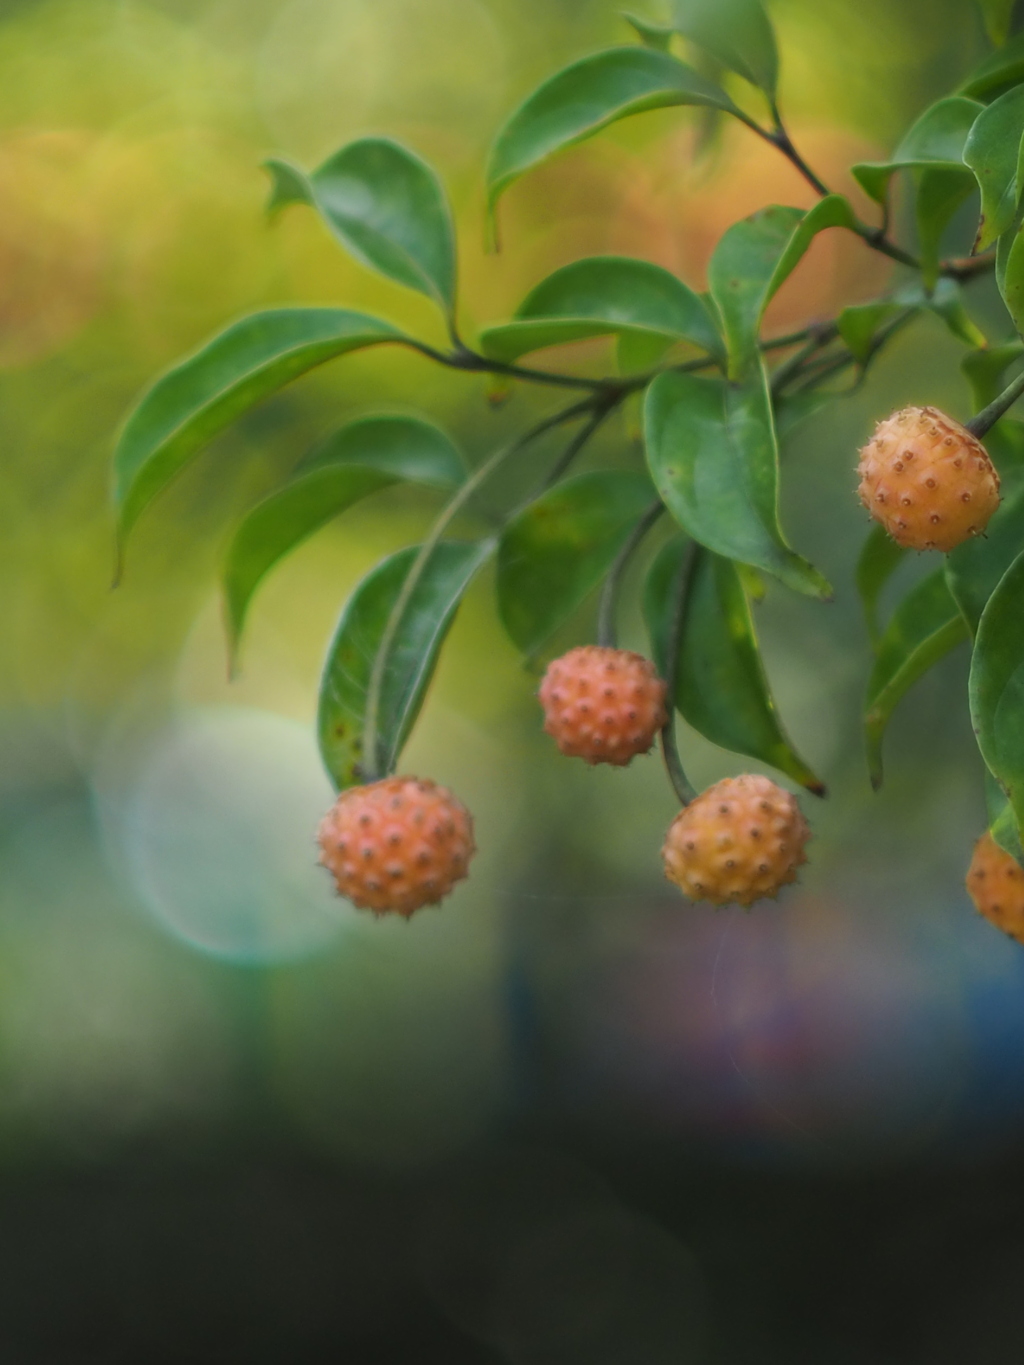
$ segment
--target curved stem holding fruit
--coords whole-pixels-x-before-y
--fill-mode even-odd
[[[679,752],[675,728],[676,709],[675,696],[678,677],[678,661],[690,581],[698,547],[691,540],[682,553],[672,586],[669,638],[666,643],[666,707],[667,717],[660,736],[663,759],[671,784],[682,806],[687,806],[697,795],[684,770]]]
[[[617,643],[616,619],[618,602],[623,579],[633,556],[650,530],[665,511],[664,503],[658,497],[642,516],[618,553],[607,575],[600,597],[597,622],[598,645],[615,648]]]
[[[966,429],[977,438],[981,439],[1024,393],[1024,372],[1021,372],[996,399],[965,424]]]

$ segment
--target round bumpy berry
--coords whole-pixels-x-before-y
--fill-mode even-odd
[[[603,762],[623,767],[637,754],[647,752],[667,718],[665,707],[666,687],[649,659],[629,651],[600,646],[582,646],[551,662],[540,685],[539,697],[545,713],[545,731],[553,736],[562,754],[583,758],[591,764]]]
[[[983,445],[966,428],[934,407],[907,407],[878,424],[871,440],[861,451],[858,472],[860,476],[859,494],[863,504],[899,545],[911,549],[949,551],[969,537],[981,533],[999,504],[999,477]]]
[[[666,877],[678,885],[691,900],[707,900],[717,905],[736,903],[746,906],[763,897],[774,897],[783,886],[796,880],[798,869],[806,860],[804,848],[811,834],[795,798],[765,776],[748,774],[716,782],[680,812],[669,828],[662,851]]]
[[[468,811],[450,791],[432,781],[405,777],[393,777],[344,791],[319,826],[320,861],[333,874],[339,893],[358,907],[379,913],[392,912],[408,917],[422,906],[438,903],[467,873],[467,866],[475,850],[472,819]]]
[[[999,846],[987,831],[976,843],[966,882],[967,889],[979,913],[1004,932],[1018,941],[1024,943],[1024,870],[1015,858]]]

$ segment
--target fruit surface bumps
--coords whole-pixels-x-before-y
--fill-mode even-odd
[[[774,897],[783,886],[796,880],[799,867],[806,861],[805,846],[811,834],[795,797],[764,776],[748,774],[722,780],[710,787],[679,813],[669,828],[662,851],[666,877],[680,887],[689,899],[717,904],[737,903],[746,906],[763,897]]]
[[[860,453],[858,493],[864,505],[899,545],[910,549],[949,551],[972,535],[981,534],[999,503],[999,477],[983,445],[966,428],[934,407],[907,407],[879,423],[871,439]]]
[[[667,718],[665,707],[666,686],[649,660],[634,652],[602,646],[585,646],[574,649],[549,664],[538,693],[545,715],[545,731],[552,736],[563,754],[582,758],[591,764],[602,763],[624,766],[636,755],[648,751]]]
[[[966,880],[967,889],[979,913],[1004,932],[1024,944],[1024,870],[1015,858],[999,846],[987,831],[977,840]]]
[[[392,912],[408,917],[421,907],[439,902],[467,872],[468,863],[475,850],[472,816],[449,790],[427,779],[392,777],[344,791],[319,825],[320,862],[333,874],[339,894],[360,908],[380,913]]]

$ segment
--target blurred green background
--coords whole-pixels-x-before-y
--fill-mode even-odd
[[[229,685],[215,576],[233,522],[326,433],[368,411],[425,412],[450,429],[472,462],[556,404],[546,392],[516,388],[498,405],[484,378],[454,375],[410,354],[356,354],[301,381],[218,441],[138,526],[122,586],[113,592],[109,458],[118,422],[152,375],[245,311],[284,302],[351,304],[442,342],[429,305],[350,262],[309,212],[265,220],[263,157],[281,153],[309,166],[352,136],[384,132],[406,141],[440,170],[457,209],[465,329],[507,317],[532,283],[576,256],[611,251],[648,257],[700,287],[710,249],[727,224],[767,202],[809,203],[790,167],[735,126],[707,138],[697,114],[672,111],[631,120],[529,177],[506,196],[501,255],[483,253],[482,161],[499,121],[540,79],[574,57],[632,36],[605,0],[10,0],[0,8],[0,1202],[0,1340],[10,1361],[510,1361],[517,1365],[1011,1363],[1024,1347],[1015,1301],[1024,1257],[1024,957],[971,910],[961,880],[985,811],[966,707],[963,651],[922,682],[891,728],[886,789],[869,793],[857,725],[869,658],[851,582],[865,521],[853,495],[854,452],[876,419],[906,400],[968,413],[957,347],[934,319],[914,323],[863,389],[795,430],[785,452],[784,518],[794,541],[839,587],[830,608],[771,589],[757,616],[782,715],[833,795],[808,811],[816,837],[802,885],[751,914],[691,907],[661,881],[658,849],[675,804],[655,757],[614,773],[562,761],[540,730],[532,675],[500,633],[489,579],[465,603],[402,767],[450,784],[475,812],[480,850],[470,882],[410,923],[375,922],[335,901],[314,862],[313,827],[331,797],[311,736],[319,663],[345,595],[382,553],[415,540],[431,517],[430,494],[385,493],[304,545],[267,582],[254,605],[241,679]],[[776,0],[785,110],[796,141],[829,183],[849,189],[848,164],[885,152],[920,109],[954,85],[986,49],[969,0]],[[779,297],[771,322],[784,329],[885,288],[887,265],[826,233]],[[590,465],[641,461],[630,413],[587,454]],[[685,733],[687,763],[699,786],[745,765]],[[985,282],[971,287],[971,312],[997,339],[1006,325]],[[612,357],[589,343],[542,361],[607,373]],[[495,508],[536,477],[546,447],[490,494]],[[628,607],[624,642],[644,647],[637,611]],[[589,638],[589,608],[557,644]]]

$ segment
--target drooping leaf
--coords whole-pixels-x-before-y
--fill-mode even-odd
[[[645,46],[663,52],[669,52],[675,31],[671,26],[658,23],[624,10],[621,17],[629,24]]]
[[[923,282],[929,289],[935,285],[940,275],[941,248],[944,234],[961,204],[976,190],[974,178],[960,170],[941,167],[926,167],[915,172],[916,196],[915,207],[918,235],[918,251]]]
[[[856,220],[847,201],[841,195],[829,195],[809,211],[779,206],[768,207],[733,225],[720,239],[708,268],[709,290],[722,316],[730,360],[730,376],[737,379],[755,360],[761,320],[769,302],[798,263],[817,233],[830,227],[852,228]]]
[[[255,314],[231,326],[152,384],[123,426],[114,455],[114,493],[120,547],[143,509],[207,442],[255,404],[314,367],[351,351],[388,342],[409,344],[409,339],[388,323],[360,313],[334,308],[283,308]]]
[[[1009,40],[1002,49],[985,58],[961,86],[958,93],[976,100],[988,102],[1002,94],[1007,89],[1024,81],[1024,34],[1019,34]]]
[[[497,583],[499,614],[511,639],[526,655],[534,655],[550,635],[571,615],[603,578],[634,526],[652,502],[654,491],[645,475],[622,471],[602,471],[582,474],[558,484],[528,506],[510,521],[502,535],[498,554]]]
[[[1020,163],[1022,137],[1024,133],[1024,86],[1017,86],[996,100],[979,114],[973,125],[963,150],[963,160],[973,170],[981,192],[981,221],[974,249],[981,252],[991,245],[1012,223],[1020,196],[1022,181]]]
[[[1001,46],[1006,43],[1009,33],[1016,0],[978,0],[989,39],[995,46]]]
[[[853,174],[866,192],[879,203],[884,203],[892,174],[904,169],[946,169],[972,175],[963,162],[964,146],[975,120],[984,108],[978,101],[959,95],[945,98],[930,106],[909,129],[888,162],[860,163],[852,167]]]
[[[520,175],[558,152],[580,142],[619,119],[648,110],[681,105],[703,105],[722,109],[744,118],[726,92],[671,55],[644,47],[613,48],[583,59],[555,74],[525,100],[500,130],[490,152],[486,174],[488,211],[492,215],[500,194]]]
[[[986,767],[984,775],[986,800],[990,834],[997,844],[1019,861],[1024,861],[1019,826],[1012,806],[1005,792],[990,771]]]
[[[365,777],[363,748],[368,688],[388,621],[419,548],[414,546],[395,553],[376,566],[356,588],[345,607],[329,649],[321,682],[318,715],[318,736],[323,763],[339,790],[360,782]],[[384,664],[378,716],[378,759],[376,771],[391,772],[421,707],[444,640],[467,585],[494,547],[493,540],[473,543],[441,542],[430,556],[403,613]]]
[[[715,355],[723,349],[715,324],[703,300],[670,272],[657,265],[637,259],[609,256],[582,259],[558,270],[531,290],[516,311],[515,321],[483,330],[480,348],[491,357],[508,362],[545,347],[602,335],[632,336],[668,344],[684,339]]]
[[[844,342],[859,362],[864,363],[870,356],[876,334],[882,326],[901,311],[900,305],[891,299],[846,306],[837,316],[837,327]]]
[[[985,346],[984,335],[967,312],[959,284],[953,278],[939,278],[930,292],[919,283],[903,286],[890,297],[846,307],[838,315],[837,324],[841,337],[860,363],[864,363],[871,356],[877,332],[909,307],[932,313],[942,320],[952,335],[965,344],[974,347]]]
[[[969,690],[972,720],[982,757],[1009,797],[1019,827],[1024,819],[1024,633],[1021,629],[1021,604],[1024,599],[1024,555],[1022,551],[1009,567],[987,602],[977,630],[971,668]]]
[[[291,164],[274,158],[265,164],[274,179],[270,208],[301,201],[314,206],[334,235],[362,263],[401,284],[421,292],[434,299],[450,315],[455,307],[456,271],[454,228],[445,192],[433,170],[415,154],[389,138],[358,139],[337,151],[309,176]]]
[[[878,603],[883,589],[908,552],[896,543],[880,525],[875,525],[866,538],[857,562],[855,579],[871,644],[877,650],[881,636],[881,632],[878,620]]]
[[[868,763],[872,785],[877,789],[882,781],[882,738],[896,705],[916,681],[955,646],[968,636],[967,626],[946,584],[943,572],[940,568],[914,586],[896,609],[879,641],[874,665],[868,684],[865,712],[865,733]]]
[[[1006,370],[1024,355],[1024,342],[1015,340],[1005,344],[980,348],[967,354],[961,362],[961,368],[970,383],[975,411],[979,411],[993,401],[1004,388]]]
[[[764,91],[773,101],[776,92],[778,73],[778,55],[773,29],[760,0],[673,0],[674,25],[682,35],[709,53],[725,66]]]
[[[972,632],[976,632],[987,602],[1024,544],[1024,488],[1019,477],[1015,488],[1004,491],[1003,500],[986,527],[985,535],[972,538],[956,547],[946,558],[946,575],[949,588]]]
[[[824,794],[824,786],[796,752],[782,727],[764,670],[749,602],[737,565],[706,550],[699,550],[692,561],[686,591],[683,625],[676,668],[675,704],[687,722],[713,743],[772,765],[817,794]],[[663,677],[669,674],[668,650],[672,632],[673,589],[685,543],[678,537],[661,548],[649,570],[644,593],[644,614],[652,645],[652,655]]]
[[[739,386],[722,380],[669,371],[657,377],[648,389],[644,407],[644,425],[648,464],[657,488],[672,515],[692,538],[719,554],[762,569],[802,593],[824,598],[830,595],[829,583],[809,564],[787,546],[779,525],[777,508],[778,452],[763,366]]]
[[[362,498],[402,480],[443,488],[459,484],[464,472],[460,457],[448,437],[434,425],[413,417],[379,416],[357,420],[335,433],[304,461],[286,484],[253,508],[238,526],[227,553],[222,579],[231,656],[235,656],[251,598],[263,577],[281,558],[323,525]]]

